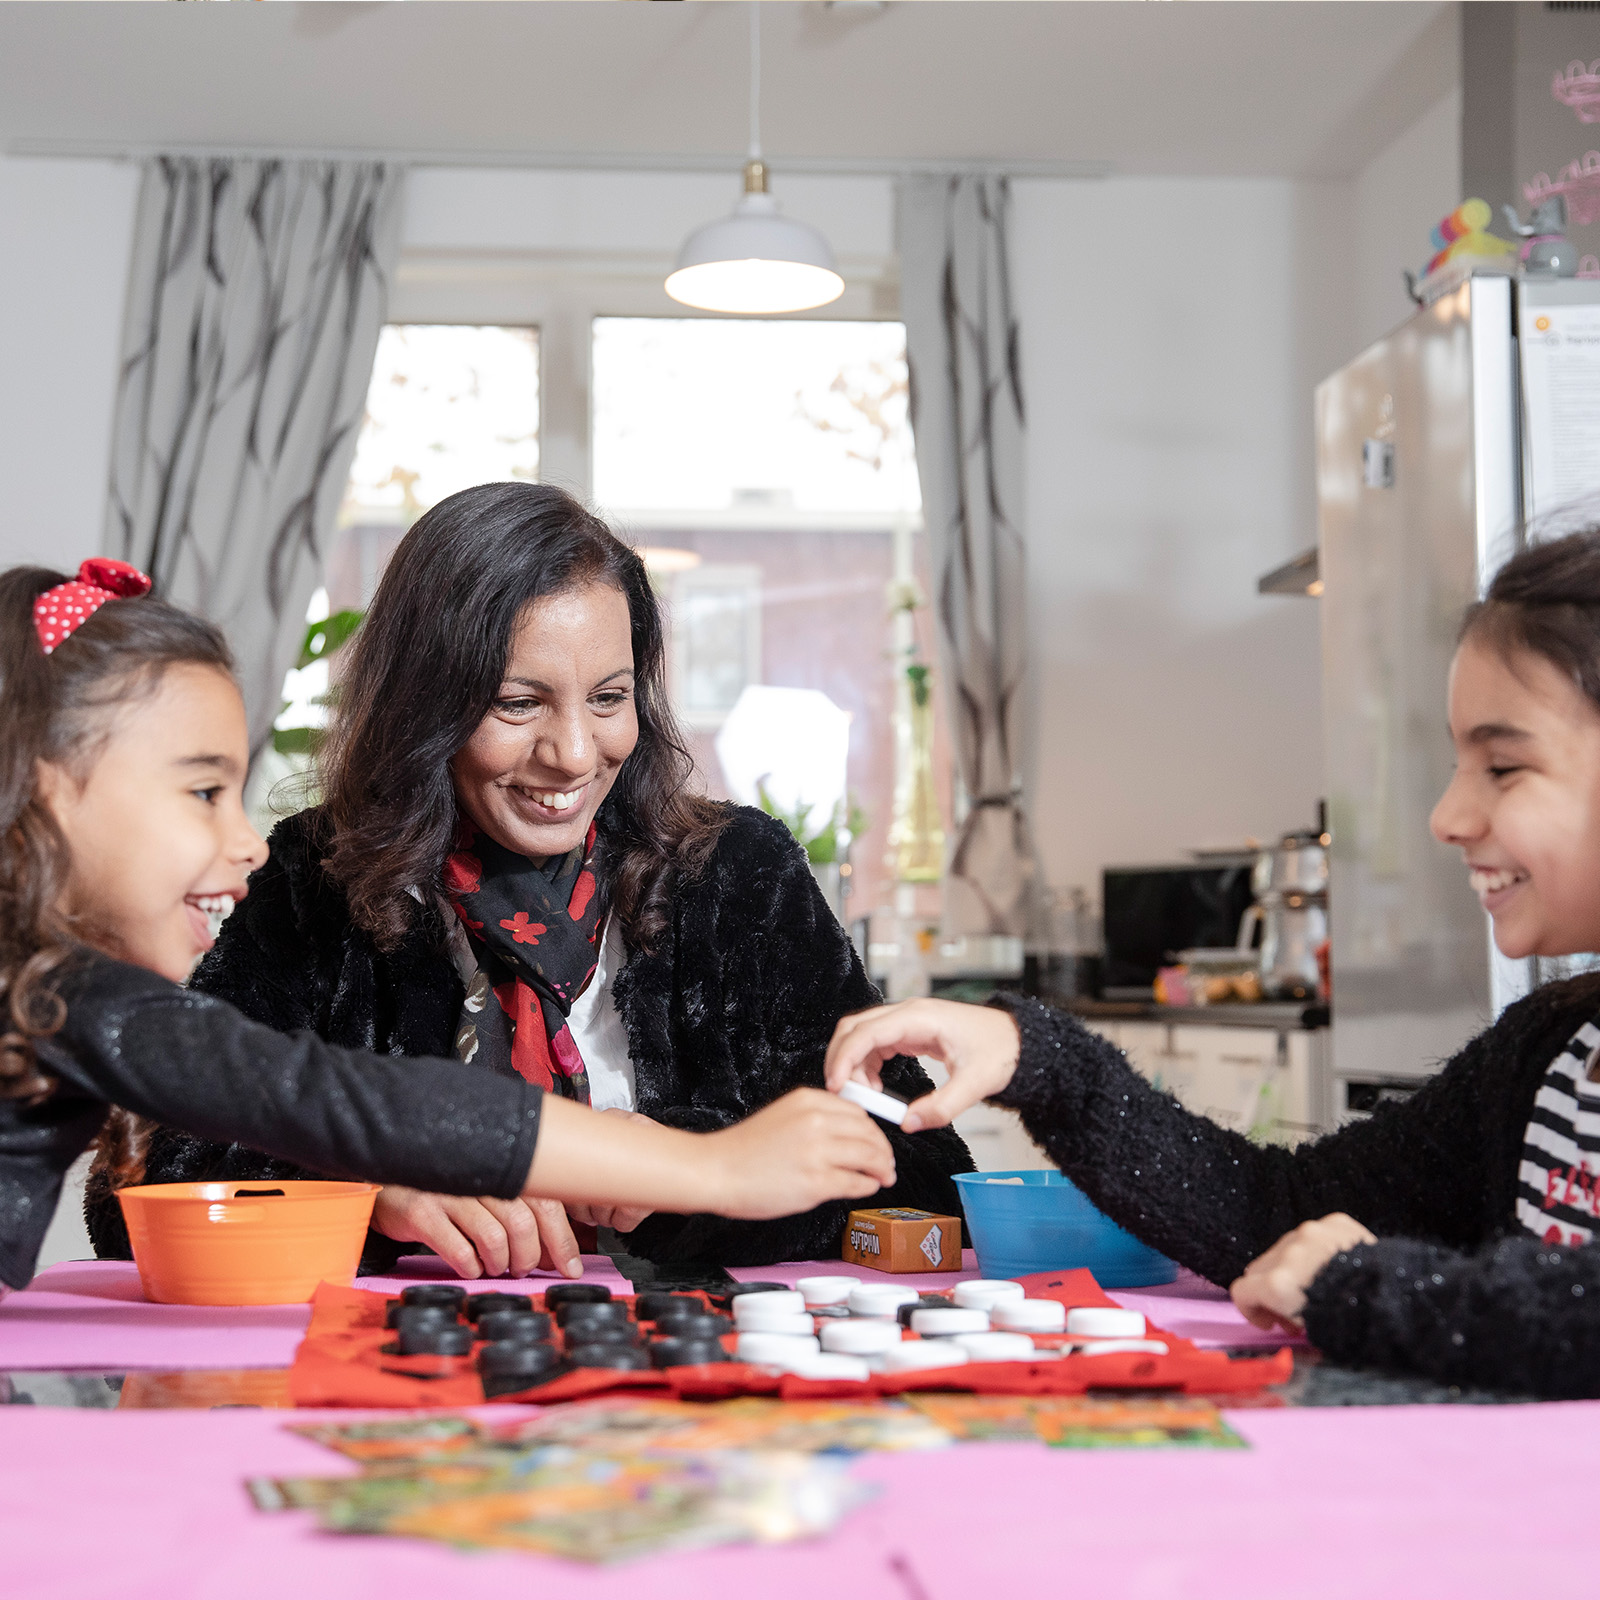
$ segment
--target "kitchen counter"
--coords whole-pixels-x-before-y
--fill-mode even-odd
[[[1150,1000],[1105,1000],[1084,996],[1055,996],[1046,991],[1036,997],[1080,1017],[1100,1021],[1157,1022],[1182,1025],[1253,1028],[1279,1032],[1323,1029],[1330,1025],[1330,1007],[1324,1002],[1229,1002],[1206,1006],[1170,1006]],[[1020,977],[1009,974],[933,974],[932,992],[935,997],[980,1004],[996,991],[1032,993]],[[883,987],[885,978],[876,974],[873,979]]]
[[[1206,1006],[1171,1006],[1149,1001],[1106,1001],[1083,996],[1052,1002],[1087,1020],[1167,1023],[1178,1025],[1260,1029],[1279,1032],[1327,1028],[1330,1020],[1329,1007],[1324,1003],[1288,1002],[1228,1003]]]

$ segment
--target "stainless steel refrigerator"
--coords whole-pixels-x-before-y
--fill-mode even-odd
[[[1331,834],[1330,912],[1333,984],[1333,1068],[1322,1119],[1335,1122],[1385,1084],[1403,1086],[1429,1074],[1467,1038],[1550,971],[1499,957],[1457,851],[1432,840],[1428,816],[1451,775],[1453,757],[1446,726],[1447,671],[1463,610],[1540,520],[1600,493],[1600,281],[1518,280],[1488,274],[1466,277],[1317,388],[1316,403],[1324,731]]]

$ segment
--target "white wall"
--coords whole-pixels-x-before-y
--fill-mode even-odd
[[[104,512],[116,365],[138,179],[136,166],[104,161],[0,158],[0,482],[5,486],[0,521],[0,567],[31,560],[70,570],[99,548]]]
[[[1310,480],[1311,384],[1340,354],[1347,317],[1333,243],[1347,225],[1344,187],[1279,180],[1144,180],[1018,183],[1014,251],[1029,427],[1028,524],[1037,770],[1030,788],[1037,839],[1049,882],[1097,889],[1104,865],[1180,858],[1189,849],[1311,822],[1322,779],[1315,602],[1258,596],[1256,578],[1315,542]]]
[[[726,174],[449,168],[420,168],[408,179],[403,244],[408,251],[518,251],[573,258],[604,256],[617,260],[672,261],[687,232],[730,212],[742,187],[736,166]],[[780,174],[773,181],[774,195],[786,213],[823,229],[841,262],[880,262],[892,254],[892,185],[889,179],[872,177],[822,177]]]
[[[1029,413],[1030,709],[1038,752],[1028,791],[1047,880],[1097,889],[1106,864],[1181,858],[1187,850],[1310,822],[1322,787],[1318,618],[1314,601],[1257,596],[1256,578],[1316,542],[1311,410],[1315,385],[1411,312],[1400,271],[1426,262],[1429,228],[1460,201],[1460,89],[1447,93],[1349,181],[1125,179],[1096,184],[1032,181],[1017,184],[1015,263]]]
[[[1369,346],[1415,310],[1404,288],[1403,268],[1419,274],[1432,253],[1429,238],[1431,228],[1466,198],[1461,191],[1461,94],[1458,88],[1446,95],[1374,159],[1351,181],[1354,211],[1354,273],[1355,297],[1352,354]],[[1497,218],[1494,231],[1505,231]]]

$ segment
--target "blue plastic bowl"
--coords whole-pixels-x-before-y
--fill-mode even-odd
[[[955,1176],[981,1271],[985,1278],[1013,1278],[1036,1272],[1088,1268],[1102,1288],[1132,1288],[1174,1281],[1177,1264],[1139,1241],[1100,1212],[1071,1181],[1055,1170],[962,1173]],[[986,1179],[1018,1179],[1022,1182],[992,1183]]]

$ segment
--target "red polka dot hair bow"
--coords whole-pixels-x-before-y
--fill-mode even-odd
[[[109,558],[92,558],[81,563],[76,579],[50,588],[36,599],[33,609],[33,619],[43,652],[47,656],[103,605],[116,598],[141,596],[149,592],[153,584],[149,577],[128,563]]]

